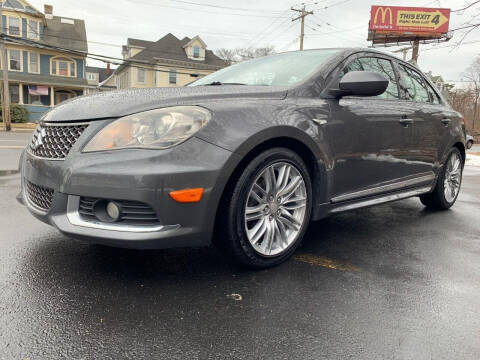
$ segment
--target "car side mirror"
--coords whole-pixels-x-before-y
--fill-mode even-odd
[[[351,71],[343,76],[339,83],[339,88],[330,92],[338,98],[351,95],[356,96],[375,96],[383,94],[388,86],[388,79],[380,73],[367,71]]]

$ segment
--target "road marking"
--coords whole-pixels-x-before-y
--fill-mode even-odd
[[[320,256],[309,254],[300,254],[293,256],[294,260],[310,264],[310,265],[319,266],[342,271],[353,272],[358,272],[362,270],[354,265],[346,263],[342,263],[335,260]]]
[[[0,146],[0,149],[23,149],[26,147],[24,146],[18,146],[12,145],[10,146]]]

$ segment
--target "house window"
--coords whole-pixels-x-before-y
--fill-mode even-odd
[[[137,68],[136,71],[137,79],[136,77],[136,82],[139,83],[145,83],[145,69],[143,69]]]
[[[193,49],[193,57],[195,58],[199,58],[200,56],[200,48],[198,46],[194,46]]]
[[[169,84],[177,84],[177,70],[175,69],[170,69],[169,72]]]
[[[29,70],[27,70],[31,73],[39,73],[39,55],[36,53],[29,52],[28,57],[29,55]]]
[[[22,55],[20,50],[14,49],[9,49],[8,53],[9,57],[9,70],[16,71],[21,71],[22,69]]]
[[[31,39],[39,39],[39,22],[34,20],[30,20],[30,18],[27,23],[27,37]]]
[[[8,20],[8,34],[14,36],[20,36],[21,34],[20,22],[20,18],[18,17],[10,17],[9,15]]]
[[[61,76],[74,77],[76,76],[76,72],[75,61],[72,60],[67,58],[63,58],[59,57],[60,58],[53,58],[51,61],[51,74],[54,75]]]
[[[94,73],[87,73],[87,80],[91,81],[95,81],[96,79],[96,74]]]
[[[69,63],[66,61],[59,61],[58,64],[58,74],[62,76],[68,76],[69,72]]]
[[[11,85],[9,86],[10,92],[10,97],[11,103],[19,103],[19,86],[17,85]]]
[[[41,96],[39,95],[35,95],[29,94],[28,97],[28,104],[35,105],[43,105],[41,100]]]
[[[55,91],[55,104],[58,104],[62,102],[72,98],[76,96],[77,95],[73,92],[65,90]]]

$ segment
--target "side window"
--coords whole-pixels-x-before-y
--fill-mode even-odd
[[[351,71],[364,71],[364,70],[361,63],[360,63],[359,59],[355,59],[346,66],[345,67],[342,71],[340,77],[340,78],[347,73]]]
[[[351,62],[344,68],[340,74],[340,77],[351,71],[367,71],[376,72],[381,74],[385,76],[389,81],[388,86],[385,92],[376,98],[389,99],[399,99],[399,95],[398,90],[397,81],[393,67],[391,61],[385,59],[373,57],[364,57],[356,59]]]
[[[405,93],[407,100],[418,102],[430,102],[430,96],[424,83],[422,76],[417,72],[405,67],[402,65],[399,66],[403,81],[401,85]]]
[[[441,102],[439,97],[432,87],[426,82],[425,82],[430,99],[430,102],[434,104],[440,104]]]

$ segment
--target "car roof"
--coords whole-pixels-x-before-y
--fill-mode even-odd
[[[406,61],[405,61],[397,56],[390,53],[387,53],[373,48],[355,47],[341,47],[339,48],[317,48],[311,49],[299,50],[285,51],[288,52],[312,51],[323,50],[338,50],[339,52],[337,56],[347,57],[356,53],[363,52],[375,53],[380,55],[389,57],[405,64],[414,65]]]

